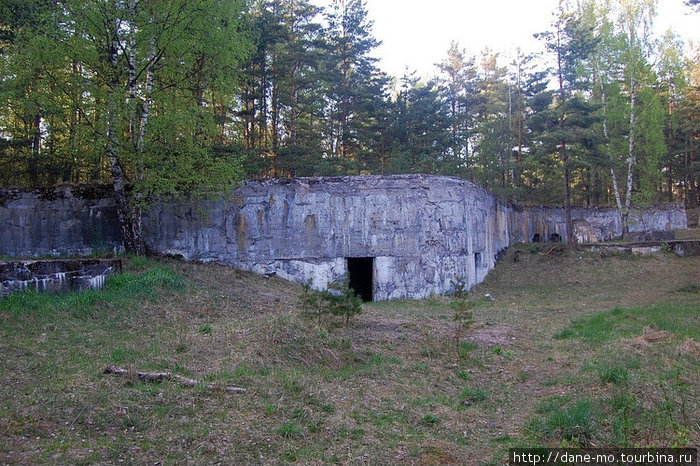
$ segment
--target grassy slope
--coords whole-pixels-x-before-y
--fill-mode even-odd
[[[23,296],[0,302],[0,461],[14,463],[106,463],[132,460],[139,463],[282,462],[430,462],[502,463],[509,447],[537,445],[698,445],[700,441],[700,370],[697,365],[700,348],[700,258],[677,258],[666,253],[643,258],[558,254],[533,254],[525,248],[511,251],[482,285],[471,292],[475,325],[456,343],[449,298],[369,304],[349,327],[302,319],[296,306],[300,286],[209,265],[132,261],[126,276],[111,284],[109,290],[58,297]],[[199,379],[246,387],[244,395],[164,383],[154,386],[100,373],[110,363],[141,370],[168,370]]]

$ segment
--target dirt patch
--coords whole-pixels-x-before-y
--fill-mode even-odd
[[[700,343],[695,341],[691,338],[689,338],[679,345],[678,352],[680,355],[685,356],[700,357]]]
[[[652,344],[665,342],[673,339],[673,334],[664,330],[657,330],[650,327],[644,327],[642,334],[637,337],[631,338],[621,338],[619,342],[626,345],[638,353],[642,353],[648,349]]]
[[[649,343],[656,342],[660,342],[669,340],[674,337],[670,332],[654,329],[650,327],[645,327],[641,336],[637,338]]]
[[[474,329],[470,331],[468,336],[466,339],[484,346],[491,346],[502,345],[507,343],[511,343],[516,340],[516,333],[514,329],[508,326],[500,325],[488,325],[488,324],[483,327]]]
[[[654,343],[658,343],[668,341],[673,338],[673,334],[669,332],[648,327],[644,327],[642,335],[633,338],[621,339],[620,341],[630,346],[634,349],[638,351],[644,350]]]
[[[357,331],[362,340],[369,342],[380,342],[394,341],[406,336],[408,333],[412,333],[410,328],[403,326],[401,322],[391,321],[379,321],[374,320],[370,321],[359,321],[356,325]]]

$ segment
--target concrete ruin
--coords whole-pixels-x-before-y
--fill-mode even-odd
[[[144,227],[147,244],[152,251],[197,261],[217,263],[300,282],[312,281],[314,288],[324,288],[330,282],[348,273],[354,289],[367,300],[385,300],[401,298],[422,298],[451,291],[455,280],[463,280],[467,287],[480,283],[495,264],[499,253],[515,242],[560,240],[567,237],[563,209],[543,207],[520,208],[500,203],[492,193],[467,181],[451,177],[420,175],[385,176],[273,179],[245,182],[232,192],[215,199],[181,200],[157,203],[144,217]],[[5,201],[0,191],[0,255],[21,256],[61,252],[57,245],[62,242],[66,254],[83,251],[88,240],[77,236],[89,229],[97,216],[110,219],[109,225],[101,224],[101,247],[119,249],[114,209],[93,200],[78,199],[72,208],[66,191],[62,200],[41,200],[29,193],[16,193]],[[613,209],[577,209],[573,211],[576,237],[582,242],[608,240],[621,235],[620,215]],[[633,232],[667,234],[675,229],[685,228],[687,221],[683,207],[675,204],[634,213],[629,227]],[[75,236],[48,239],[57,229]],[[56,219],[46,220],[47,215],[36,212],[62,210],[66,213],[55,213]],[[34,239],[28,242],[17,238],[26,234]],[[68,202],[58,208],[52,202]]]
[[[101,289],[105,284],[108,277],[121,271],[121,259],[65,259],[63,260],[38,260],[0,261],[0,298],[14,292],[28,290],[46,292],[80,291],[87,289]]]

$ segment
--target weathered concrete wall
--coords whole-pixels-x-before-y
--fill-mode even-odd
[[[266,180],[246,183],[238,189],[232,199],[196,202],[186,206],[164,204],[153,210],[145,222],[151,249],[192,259],[218,262],[264,274],[272,274],[298,281],[312,280],[315,287],[323,287],[346,272],[346,257],[374,257],[374,299],[380,300],[404,297],[424,297],[449,290],[453,279],[462,276],[469,287],[480,282],[494,265],[496,253],[510,244],[506,214],[493,215],[498,206],[492,194],[468,182],[454,178],[411,175],[384,177],[379,176]]]
[[[566,239],[566,224],[564,208],[554,207],[525,207],[521,208],[513,208],[510,216],[511,232],[516,242],[534,242],[533,238],[538,234],[541,241],[549,241],[552,235],[558,235],[562,240]],[[664,204],[651,208],[631,211],[628,223],[631,240],[666,240],[673,239],[673,230],[686,228],[687,218],[683,206],[679,204]],[[622,220],[616,208],[596,208],[574,207],[572,211],[575,238],[578,243],[588,243],[608,241],[622,237]]]
[[[414,175],[283,179],[251,181],[217,199],[165,201],[153,208],[143,220],[148,247],[157,252],[181,256],[188,260],[220,263],[264,274],[274,274],[295,281],[311,281],[319,289],[347,272],[347,258],[373,258],[372,287],[374,299],[381,300],[407,297],[420,298],[452,290],[452,280],[462,278],[469,287],[482,281],[494,264],[498,253],[513,243],[533,241],[535,235],[545,242],[553,235],[566,238],[563,208],[520,208],[499,204],[491,193],[467,181],[449,177]],[[116,249],[120,247],[116,215],[111,199],[88,198],[62,187],[50,196],[37,192],[0,192],[0,254],[12,256],[31,256],[53,254],[85,254],[97,249]],[[612,209],[578,209],[574,210],[576,236],[580,242],[598,241],[620,237],[620,216]],[[686,226],[685,212],[680,205],[641,212],[631,220],[631,231],[668,231]]]
[[[564,209],[541,207],[518,208],[499,204],[491,193],[467,181],[449,177],[413,175],[392,176],[280,179],[247,182],[227,199],[161,205],[154,209],[145,223],[151,249],[193,260],[218,262],[263,274],[273,274],[295,281],[312,281],[314,286],[321,288],[347,271],[346,258],[374,257],[374,299],[380,300],[407,297],[419,298],[451,291],[453,279],[462,278],[468,287],[481,282],[494,265],[497,254],[514,242],[531,242],[536,234],[544,242],[555,236],[566,238]],[[621,218],[614,209],[594,209],[576,208],[573,213],[577,240],[581,242],[608,240],[621,235]],[[632,230],[663,231],[686,227],[685,213],[680,205],[634,213],[630,226]]]
[[[117,215],[109,190],[102,186],[82,186],[78,187],[61,187],[50,190],[0,190],[0,256],[26,257],[89,255],[98,252],[123,250]]]
[[[121,260],[117,259],[70,259],[66,260],[44,260],[0,261],[0,298],[13,292],[25,290],[30,290],[50,292],[58,292],[70,290],[77,291],[87,289],[101,289],[110,275],[120,272],[122,267]]]

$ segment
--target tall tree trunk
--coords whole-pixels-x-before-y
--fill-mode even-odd
[[[30,181],[32,185],[36,187],[39,186],[39,167],[40,163],[42,139],[41,136],[41,126],[42,118],[41,114],[37,114],[34,118],[30,126],[32,133],[32,142],[31,144],[32,152],[29,169]]]
[[[152,99],[152,95],[154,78],[154,65],[156,57],[155,41],[152,39],[148,60],[148,67],[146,73],[146,78],[144,100],[141,106],[141,114],[139,120],[139,125],[138,132],[135,143],[136,153],[138,154],[139,166],[139,171],[137,175],[139,180],[143,180],[145,175],[144,156],[144,143],[145,133],[149,118]]]
[[[271,140],[272,152],[276,157],[278,153],[280,142],[280,112],[279,83],[276,79],[272,85],[271,94]]]
[[[633,169],[636,161],[635,150],[635,134],[636,114],[635,112],[636,94],[634,74],[632,71],[630,79],[630,116],[629,147],[627,162],[627,186],[624,209],[622,213],[622,234],[624,240],[629,236],[629,217],[631,205],[633,182]]]
[[[565,192],[565,207],[566,233],[566,240],[570,249],[576,249],[575,239],[574,237],[571,207],[570,171],[568,165],[568,155],[567,157],[565,146],[563,146],[562,151],[564,176]]]
[[[203,134],[203,127],[202,114],[204,106],[204,91],[206,86],[204,68],[205,70],[205,57],[202,53],[195,62],[195,70],[193,74],[196,78],[193,90],[193,96],[197,105],[197,115],[195,132],[194,137],[195,143],[202,140]]]
[[[607,142],[607,149],[608,157],[612,160],[612,151],[610,142],[610,138],[608,126],[607,109],[607,96],[604,79],[601,72],[600,82],[601,90],[601,98],[603,117],[603,128],[604,136]],[[623,208],[621,194],[618,180],[616,172],[613,166],[611,164],[610,171],[616,204],[618,211],[622,217]]]
[[[119,123],[118,112],[119,85],[118,70],[118,45],[115,38],[109,46],[109,61],[111,77],[109,84],[109,99],[107,113],[107,154],[110,162],[113,187],[124,245],[126,251],[138,255],[143,255],[145,251],[145,245],[143,241],[142,232],[141,212],[140,208],[133,206],[130,197],[126,192],[124,171],[119,159],[119,135],[118,127]]]
[[[289,126],[290,130],[289,139],[292,145],[296,144],[297,134],[298,106],[298,91],[296,81],[296,72],[298,65],[297,61],[291,66],[290,73],[290,119]]]
[[[566,228],[566,239],[568,247],[571,249],[576,249],[573,232],[573,224],[571,210],[571,203],[570,176],[568,164],[568,156],[566,148],[566,141],[562,140],[560,143],[559,153],[563,168],[564,188],[564,200]],[[559,106],[563,105],[565,100],[563,68],[561,48],[561,43],[559,42],[557,48],[557,56],[558,74],[560,101]],[[565,115],[563,111],[559,118],[559,126],[562,136],[564,133],[564,129]],[[561,31],[558,31],[557,41],[560,40]]]
[[[688,169],[687,169],[689,185],[688,200],[687,204],[689,208],[696,208],[698,205],[698,189],[695,175],[694,171],[695,159],[695,153],[694,149],[691,149],[688,156]]]

